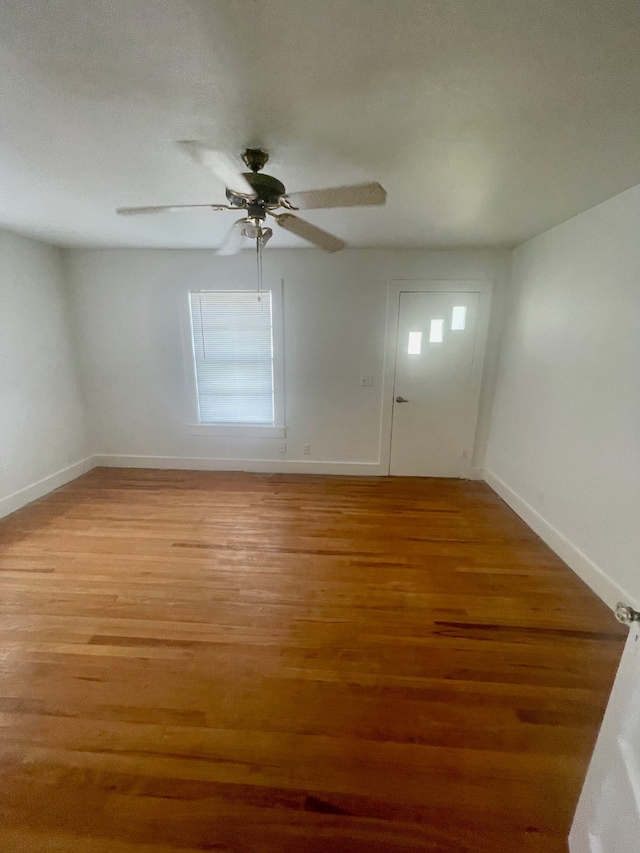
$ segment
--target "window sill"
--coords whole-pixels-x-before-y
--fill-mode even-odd
[[[276,438],[285,438],[286,430],[284,426],[278,427],[255,425],[211,424],[190,424],[188,430],[191,435],[226,437]]]

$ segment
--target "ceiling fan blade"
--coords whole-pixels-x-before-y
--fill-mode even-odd
[[[117,214],[124,216],[146,214],[153,214],[167,212],[180,212],[184,210],[190,210],[197,209],[218,211],[232,209],[231,207],[226,205],[204,204],[194,204],[192,205],[147,206],[141,207],[125,207],[116,209]]]
[[[235,193],[250,198],[255,198],[256,194],[242,173],[240,169],[229,155],[222,151],[211,149],[196,141],[185,140],[178,142],[179,146],[196,162],[208,168],[223,182],[226,187]]]
[[[244,236],[241,229],[247,224],[247,218],[241,218],[234,223],[228,232],[218,249],[216,254],[223,255],[233,255],[239,252],[242,247]]]
[[[311,209],[374,205],[383,205],[386,201],[387,193],[379,183],[375,182],[315,190],[288,194],[284,198],[286,202],[296,209],[305,210]]]
[[[346,244],[338,238],[306,221],[299,218],[291,214],[286,213],[274,217],[278,224],[286,230],[312,243],[322,249],[328,252],[335,252],[344,248]]]

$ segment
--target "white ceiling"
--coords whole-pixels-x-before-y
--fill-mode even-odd
[[[212,247],[220,241],[236,214],[201,212],[124,219],[114,215],[116,206],[224,202],[223,185],[174,146],[176,139],[195,138],[238,153],[248,144],[263,144],[273,155],[266,171],[280,178],[290,191],[378,179],[389,192],[387,208],[309,212],[305,217],[358,247],[512,246],[640,181],[640,4],[633,0],[241,0],[1,0],[0,15],[0,225],[65,245]],[[298,238],[280,231],[271,245],[303,246]]]

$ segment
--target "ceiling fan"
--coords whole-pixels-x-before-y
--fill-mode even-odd
[[[235,222],[218,250],[219,254],[234,254],[241,249],[243,237],[255,240],[260,247],[264,246],[272,235],[272,229],[264,226],[267,215],[273,217],[279,226],[329,252],[337,252],[347,245],[335,236],[294,215],[290,211],[385,204],[387,191],[377,182],[292,193],[287,193],[284,184],[276,178],[261,172],[270,157],[263,149],[247,148],[242,155],[242,160],[250,171],[243,173],[230,156],[224,152],[211,149],[194,140],[177,143],[197,162],[209,168],[225,185],[228,204],[205,204],[118,208],[117,213],[121,215],[147,214],[197,209],[222,210],[245,210],[247,215]]]

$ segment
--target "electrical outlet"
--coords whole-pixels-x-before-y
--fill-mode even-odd
[[[308,444],[304,444],[303,447],[303,454],[308,455],[310,454],[310,445]]]
[[[369,387],[373,385],[373,376],[371,375],[365,375],[361,377],[361,386]]]
[[[279,444],[279,453],[283,454],[286,453],[286,442],[282,440]]]

